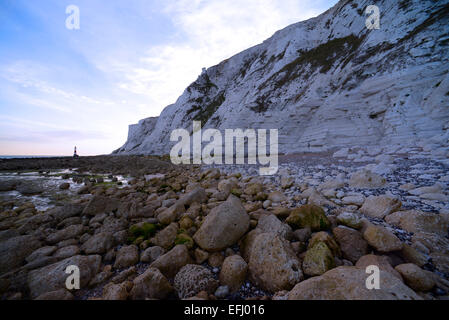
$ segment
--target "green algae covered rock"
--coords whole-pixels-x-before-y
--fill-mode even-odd
[[[334,258],[331,251],[324,242],[317,242],[314,246],[307,250],[303,263],[303,271],[306,275],[313,276],[318,276],[323,274],[332,269],[336,267],[335,263]]]
[[[286,221],[291,226],[296,229],[310,227],[312,231],[317,231],[326,230],[330,228],[330,223],[326,216],[324,211],[321,207],[314,205],[304,205],[299,208],[293,210],[290,214]]]

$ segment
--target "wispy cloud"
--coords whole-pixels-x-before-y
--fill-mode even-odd
[[[19,129],[42,128],[49,128],[57,130],[65,130],[70,128],[60,124],[49,122],[44,122],[36,120],[32,120],[11,116],[4,115],[0,115],[0,123],[2,126],[2,128],[7,126],[14,127]]]
[[[41,142],[45,141],[47,143],[60,142],[75,141],[80,142],[88,140],[92,140],[99,141],[103,140],[107,137],[101,132],[91,131],[82,131],[72,130],[60,131],[54,130],[56,131],[32,131],[25,134],[20,134],[16,133],[12,135],[8,135],[4,136],[0,135],[0,141],[9,142]],[[66,148],[71,149],[73,145],[70,145]]]
[[[123,75],[123,81],[119,82],[119,87],[134,93],[148,96],[149,100],[160,106],[151,108],[159,113],[166,105],[175,101],[185,88],[189,84],[200,74],[203,67],[210,67],[239,52],[261,42],[271,36],[274,32],[295,22],[315,16],[327,8],[329,4],[312,3],[308,1],[288,0],[250,0],[246,1],[234,0],[223,1],[219,0],[167,0],[163,11],[172,21],[176,27],[177,33],[173,41],[161,45],[150,47],[140,59],[134,63],[111,66],[111,70],[115,70]]]
[[[16,61],[12,64],[0,69],[0,76],[9,82],[18,85],[19,88],[26,89],[28,91],[33,90],[35,95],[41,95],[48,99],[48,101],[44,101],[22,92],[15,91],[16,98],[22,99],[29,104],[66,112],[70,112],[72,110],[51,103],[52,100],[58,99],[62,99],[65,104],[76,101],[85,103],[101,105],[112,105],[111,101],[97,99],[83,95],[76,94],[57,87],[49,83],[48,78],[54,81],[48,67],[32,61]]]

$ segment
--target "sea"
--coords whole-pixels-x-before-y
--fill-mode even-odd
[[[50,173],[42,174],[36,171],[16,172],[0,172],[0,184],[6,181],[13,181],[21,183],[32,184],[43,191],[35,195],[28,195],[20,193],[20,189],[0,192],[0,202],[14,202],[14,209],[28,202],[34,203],[36,209],[40,211],[45,211],[59,204],[63,204],[68,199],[72,199],[73,196],[77,196],[79,189],[83,187],[85,183],[76,183],[72,180],[72,176],[80,174],[76,170],[66,169],[59,169],[61,170],[52,169]],[[122,184],[117,186],[119,189],[125,187],[132,178],[128,176],[123,176],[117,175],[118,182],[122,182]],[[113,183],[108,174],[95,174],[103,177],[105,183]],[[60,189],[61,183],[70,183],[69,189],[65,190]],[[87,172],[83,172],[84,178],[93,175],[93,173]],[[21,157],[24,158],[34,158],[34,156]]]
[[[66,156],[51,156],[45,155],[47,156],[41,155],[30,155],[26,156],[22,155],[0,155],[0,159],[26,159],[43,158],[51,158],[68,157]]]

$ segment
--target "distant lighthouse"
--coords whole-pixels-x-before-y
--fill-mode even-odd
[[[75,145],[74,150],[74,155],[73,156],[74,158],[78,158],[79,157],[77,153],[77,148]]]

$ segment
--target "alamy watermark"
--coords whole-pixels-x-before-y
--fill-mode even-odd
[[[67,289],[70,290],[79,290],[80,288],[80,270],[78,266],[74,265],[70,265],[66,267],[65,273],[69,275],[66,280],[65,284]]]
[[[69,15],[66,19],[66,28],[70,30],[79,30],[80,28],[80,10],[78,6],[74,5],[70,5],[66,7],[66,14]]]
[[[378,6],[374,5],[368,5],[365,11],[365,15],[369,15],[365,22],[366,26],[369,30],[376,30],[380,29],[380,10]]]
[[[371,275],[366,279],[366,288],[369,290],[380,290],[380,270],[378,266],[374,265],[371,265],[366,268],[366,273]]]
[[[245,164],[247,159],[247,164],[254,165],[267,166],[259,168],[260,175],[275,175],[278,170],[278,129],[225,129],[224,139],[221,131],[214,129],[208,129],[203,132],[200,121],[193,121],[193,135],[186,129],[176,129],[171,134],[170,140],[173,142],[178,142],[171,150],[170,157],[173,164],[203,164],[210,165],[215,164],[219,165],[223,164],[223,155],[224,157],[224,164],[228,165],[237,164]],[[203,149],[202,142],[208,143]],[[267,133],[269,130],[269,143]]]

